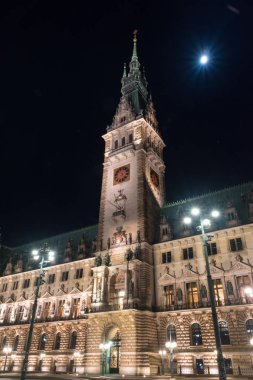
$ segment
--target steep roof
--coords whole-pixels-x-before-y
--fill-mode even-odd
[[[203,216],[208,217],[213,209],[216,209],[220,211],[220,217],[212,223],[212,230],[225,228],[227,227],[226,210],[231,209],[235,209],[238,217],[238,224],[246,224],[250,222],[249,203],[253,201],[253,182],[249,182],[231,187],[179,201],[165,204],[161,211],[161,216],[165,216],[171,228],[173,239],[183,237],[183,218],[186,216],[190,216],[190,210],[194,207],[199,207],[202,211]],[[197,233],[195,229],[192,229],[191,233],[192,235]],[[157,235],[157,241],[159,241],[159,235]]]

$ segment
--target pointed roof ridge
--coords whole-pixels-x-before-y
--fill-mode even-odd
[[[223,188],[223,189],[212,191],[202,194],[198,195],[193,197],[187,198],[173,202],[169,202],[164,205],[163,208],[169,207],[185,203],[191,201],[204,198],[210,196],[223,193],[229,190],[233,190],[237,189],[241,187],[242,188],[251,185],[253,186],[253,181],[247,181],[249,182],[244,182],[240,184],[235,185]]]

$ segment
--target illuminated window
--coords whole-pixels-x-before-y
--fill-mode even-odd
[[[164,295],[165,299],[164,302],[165,306],[169,306],[174,305],[174,287],[173,285],[169,285],[164,287]]]
[[[186,283],[187,297],[188,305],[190,308],[198,306],[198,291],[197,284],[196,282]]]
[[[193,323],[191,326],[191,345],[196,346],[202,345],[202,337],[201,328],[200,324],[196,323]]]
[[[215,299],[217,307],[218,306],[222,305],[224,301],[224,295],[222,283],[221,279],[213,279],[213,284]]]

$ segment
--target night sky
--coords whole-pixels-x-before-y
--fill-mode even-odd
[[[132,51],[132,30],[138,29],[138,52],[140,64],[144,65],[156,110],[161,132],[167,146],[164,157],[166,164],[167,201],[172,201],[252,180],[252,156],[253,26],[253,1],[204,1],[178,0],[172,1],[108,0],[99,2],[73,1],[7,1],[0,9],[0,134],[1,177],[0,222],[2,233],[2,244],[12,246],[97,223],[100,197],[104,145],[101,136],[112,121],[120,97],[121,79],[124,61],[129,63]],[[205,68],[200,68],[196,62],[202,49],[209,50],[210,64]]]

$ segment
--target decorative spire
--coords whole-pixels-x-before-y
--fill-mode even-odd
[[[122,79],[127,77],[126,67],[126,63],[124,63],[124,67]]]
[[[130,64],[129,63],[130,68],[130,72],[137,71],[139,70],[140,64],[138,60],[137,51],[137,29],[135,29],[133,33],[133,49],[132,58]]]

